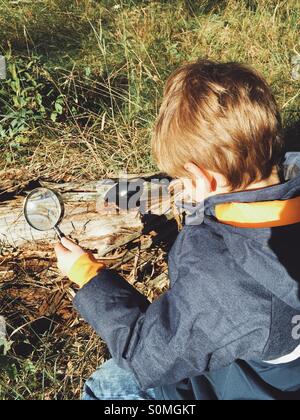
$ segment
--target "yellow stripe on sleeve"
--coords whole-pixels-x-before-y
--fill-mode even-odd
[[[94,277],[104,268],[106,267],[104,263],[98,261],[94,258],[92,254],[85,253],[74,263],[68,275],[71,281],[75,283],[82,288],[85,285]]]

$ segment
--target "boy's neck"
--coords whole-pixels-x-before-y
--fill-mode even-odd
[[[220,194],[222,194],[238,192],[250,190],[260,189],[268,187],[279,184],[280,180],[277,169],[274,169],[273,172],[269,178],[262,181],[253,183],[249,185],[249,186],[242,190],[239,190],[231,191],[226,188],[223,188],[218,191],[214,194],[211,195]]]
[[[270,177],[267,179],[250,185],[245,189],[248,190],[259,189],[269,187],[280,183],[280,179],[277,171],[277,169],[275,173],[275,170]]]

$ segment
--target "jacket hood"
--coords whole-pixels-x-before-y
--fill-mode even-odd
[[[215,207],[219,204],[229,203],[234,202],[247,203],[265,201],[286,200],[300,195],[300,152],[290,152],[285,155],[282,168],[284,182],[276,185],[255,190],[247,190],[243,191],[217,195],[210,197],[203,202],[196,204],[196,205],[188,203],[181,207],[188,211],[186,222],[187,225],[195,225],[203,223],[203,215],[215,217]]]
[[[235,202],[246,203],[263,201],[286,200],[300,195],[300,152],[290,152],[285,155],[282,167],[284,182],[276,185],[255,190],[248,190],[226,194],[221,194],[208,198],[205,202],[205,214],[209,216],[215,216],[215,207],[217,204]]]
[[[240,203],[247,203],[280,200],[287,200],[300,196],[300,153],[293,152],[286,154],[283,166],[284,183],[260,189],[219,195],[211,197],[203,203],[196,206],[193,213],[187,217],[187,225],[197,225],[197,219],[202,220],[204,211],[204,224],[217,235],[222,237],[230,253],[240,267],[279,300],[283,301],[289,306],[300,312],[300,223],[286,226],[269,228],[244,228],[227,225],[218,222],[215,217],[215,208],[218,204],[235,202]],[[215,258],[222,258],[222,255],[215,255]]]

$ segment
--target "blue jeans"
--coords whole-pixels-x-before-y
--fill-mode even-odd
[[[102,365],[91,377],[85,384],[83,396],[83,400],[155,400],[155,389],[149,389],[146,391],[141,390],[134,377],[133,374],[122,369],[117,366],[113,359],[111,359]]]

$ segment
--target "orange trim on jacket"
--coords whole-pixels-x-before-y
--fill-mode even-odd
[[[295,224],[300,222],[300,196],[287,200],[281,200],[246,203],[239,203],[237,202],[218,204],[215,209],[216,218],[222,223],[244,228],[266,228],[290,225]]]
[[[68,275],[71,281],[72,281],[82,288],[85,285],[94,277],[104,268],[106,267],[104,263],[96,260],[93,255],[89,253],[85,253],[80,257],[77,260],[73,265]]]

